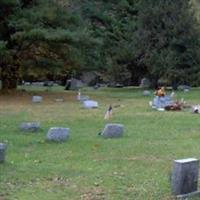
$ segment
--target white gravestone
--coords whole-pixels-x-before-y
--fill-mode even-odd
[[[32,102],[35,103],[41,103],[43,100],[44,99],[40,96],[33,96],[32,98]]]
[[[83,104],[84,108],[89,108],[87,109],[94,108],[98,108],[98,102],[91,100],[85,100],[87,101],[83,101]]]

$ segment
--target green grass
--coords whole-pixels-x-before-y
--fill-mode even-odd
[[[84,110],[76,99],[76,92],[70,92],[64,91],[60,88],[52,88],[49,92],[41,87],[39,91],[35,88],[28,88],[29,92],[22,92],[16,95],[0,96],[0,142],[6,142],[8,146],[5,163],[0,165],[0,200],[38,200],[42,199],[55,200],[80,200],[134,200],[168,200],[172,198],[169,179],[174,159],[193,157],[200,158],[200,115],[195,115],[186,110],[179,112],[161,112],[153,110],[147,104],[154,97],[142,97],[142,91],[136,88],[113,89],[109,88],[97,90],[87,88],[83,90],[84,94],[91,96],[94,100],[98,100],[100,108],[91,110]],[[114,104],[113,117],[109,122],[125,124],[125,130],[124,137],[119,139],[103,139],[97,135],[107,122],[102,118],[109,104]],[[45,138],[47,131],[51,126],[59,126],[68,127],[72,130],[70,140],[63,144],[46,143]],[[37,134],[27,134],[21,132],[18,127],[23,121],[40,121],[42,128]],[[195,89],[188,93],[178,92],[176,98],[183,98],[190,103],[200,103],[199,89]],[[32,104],[31,99],[33,93],[44,96],[44,102],[40,104]],[[58,96],[65,99],[64,103],[54,101]]]

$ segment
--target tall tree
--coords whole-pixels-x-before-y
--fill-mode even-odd
[[[64,1],[46,0],[0,0],[1,17],[0,20],[0,44],[1,54],[0,65],[2,85],[3,90],[15,89],[17,85],[17,81],[21,71],[26,72],[35,71],[35,73],[39,73],[51,71],[55,72],[56,70],[64,67],[70,70],[69,68],[75,68],[85,67],[88,63],[86,54],[87,55],[95,54],[89,49],[95,44],[97,49],[100,42],[91,37],[90,38],[90,33],[85,27],[86,23],[83,22],[79,15],[73,15],[73,9],[69,9],[70,7],[69,3]]]
[[[101,57],[101,64],[116,81],[127,83],[137,83],[142,76],[148,76],[155,81],[159,78],[167,79],[170,81],[185,82],[189,82],[194,85],[199,83],[199,66],[200,62],[199,49],[199,25],[194,14],[194,10],[190,0],[179,0],[175,1],[171,0],[139,0],[133,1],[129,0],[109,1],[99,0],[89,1],[82,1],[81,5],[83,16],[90,21],[92,34],[102,39],[103,43],[102,50],[98,53]]]
[[[194,85],[200,83],[199,80],[196,82],[199,71],[200,59],[200,30],[191,5],[189,0],[179,0],[175,1],[171,0],[165,0],[161,1],[157,0],[142,0],[141,7],[138,17],[138,29],[135,33],[135,52],[138,52],[141,56],[139,60],[146,68],[148,74],[155,79],[160,78],[165,78],[172,81],[182,82],[187,82]]]
[[[113,81],[119,82],[127,84],[131,78],[131,74],[129,69],[129,65],[133,62],[133,54],[131,45],[133,38],[133,34],[136,29],[137,25],[137,16],[139,0],[133,1],[125,0],[113,1],[96,0],[92,1],[86,0],[88,1],[80,1],[81,5],[81,9],[83,18],[89,21],[90,25],[90,29],[94,37],[99,38],[104,42],[101,48],[98,53],[100,58],[100,69],[105,71],[110,75],[110,79]]]

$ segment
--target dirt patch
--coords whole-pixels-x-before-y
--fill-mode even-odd
[[[81,195],[81,200],[106,200],[106,195],[102,188],[98,187],[94,187],[92,188],[91,188],[87,191]]]
[[[0,200],[7,200],[9,199],[5,196],[9,196],[6,194],[0,193]]]

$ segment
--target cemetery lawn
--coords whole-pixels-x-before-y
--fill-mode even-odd
[[[193,157],[200,159],[200,115],[191,113],[187,110],[175,112],[161,112],[150,109],[148,102],[153,99],[153,95],[146,97],[142,95],[142,90],[135,88],[114,89],[108,88],[96,90],[86,88],[82,93],[99,102],[99,108],[90,110],[83,109],[80,103],[76,101],[77,92],[65,91],[61,88],[52,88],[47,91],[32,89],[27,92],[22,92],[12,95],[0,96],[0,142],[7,143],[6,163],[0,165],[0,200],[40,200],[44,199],[51,200],[140,200],[168,200],[173,199],[170,187],[170,175],[174,159]],[[125,128],[124,137],[117,139],[104,139],[97,135],[107,122],[103,118],[108,105],[113,104],[113,118],[108,122],[124,124]],[[45,137],[49,128],[55,126],[70,127],[71,133],[69,141],[59,144],[46,142]],[[21,122],[36,121],[41,122],[41,130],[37,133],[24,133],[18,128]],[[195,104],[200,103],[200,94],[199,89],[194,89],[188,93],[178,92],[177,99],[185,98],[187,102]],[[30,101],[33,95],[41,95],[45,99],[42,103],[34,104]],[[56,102],[55,98],[64,98],[65,102]]]

